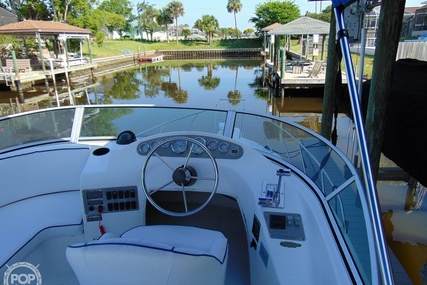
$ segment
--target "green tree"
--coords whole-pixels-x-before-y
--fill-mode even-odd
[[[307,16],[316,19],[321,20],[326,22],[330,22],[332,10],[332,5],[328,5],[323,11],[322,9],[322,13],[318,14],[314,13],[306,12],[305,16]]]
[[[229,28],[222,27],[224,28],[220,28],[220,33],[221,31],[222,37],[223,39],[227,39],[227,37],[229,33]]]
[[[122,27],[126,25],[126,20],[124,16],[97,9],[91,11],[86,15],[80,17],[74,18],[69,17],[69,22],[74,25],[91,30],[93,34],[95,34],[100,31],[103,26],[107,28],[110,33],[117,31]]]
[[[244,30],[243,33],[244,34],[246,35],[250,35],[254,33],[254,29],[252,28],[248,28]]]
[[[95,0],[52,0],[52,11],[54,20],[62,22],[67,22],[71,24],[76,25],[80,27],[84,27],[81,24],[85,22],[80,19],[81,17],[89,19],[89,14],[94,10],[93,5],[95,4]]]
[[[300,16],[300,11],[298,6],[292,1],[283,1],[283,2],[275,0],[265,3],[257,5],[255,12],[255,16],[248,20],[256,25],[255,26],[259,32],[263,28],[277,22],[283,24],[290,22],[296,19]]]
[[[191,33],[190,29],[186,28],[184,30],[183,28],[182,34],[185,38],[186,40],[187,38],[187,37],[191,35]]]
[[[4,59],[10,57],[11,57],[11,51],[13,50],[15,51],[17,55],[23,53],[23,43],[15,36],[9,35],[3,34],[5,35],[0,35],[0,59]]]
[[[19,6],[18,11],[21,17],[22,18],[34,20],[50,20],[52,19],[51,15],[51,11],[49,8],[49,3],[45,1],[39,0],[29,0],[25,1],[22,1],[20,5]]]
[[[237,39],[239,38],[239,34],[237,32],[238,31],[237,24],[237,19],[236,14],[241,11],[242,7],[240,0],[228,0],[227,9],[229,13],[233,13],[234,14],[234,18],[236,33],[236,37]]]
[[[155,7],[154,9],[154,4],[149,4],[148,2],[144,1],[142,3],[138,3],[137,5],[138,17],[138,26],[146,32],[147,37],[149,33],[151,37],[151,40],[153,40],[153,34],[154,30],[158,29],[159,25],[157,24],[156,20],[160,13]]]
[[[183,4],[181,2],[177,1],[172,1],[167,5],[167,9],[168,9],[171,16],[175,19],[176,35],[176,43],[178,43],[178,19],[180,16],[184,16],[185,13]]]
[[[199,19],[195,22],[194,27],[205,32],[207,36],[207,39],[210,46],[211,43],[213,34],[219,29],[219,25],[218,21],[214,16],[210,15],[203,15],[201,19]]]
[[[238,35],[238,38],[242,33],[241,31],[237,29],[237,30],[234,28],[229,28],[228,33],[230,35]]]
[[[131,23],[135,18],[135,17],[132,13],[132,5],[130,1],[126,0],[105,0],[99,5],[98,9],[114,14],[116,14],[124,17],[125,21],[122,26],[118,27],[117,26],[117,31],[122,37],[124,32],[129,32],[131,27]]]
[[[156,18],[157,23],[160,25],[164,25],[167,38],[167,42],[169,43],[169,34],[168,25],[173,23],[173,18],[171,15],[169,10],[165,7],[164,7],[159,11],[159,15]]]
[[[95,39],[96,43],[99,47],[102,47],[104,41],[105,35],[102,31],[98,31],[95,35]]]
[[[102,11],[102,20],[103,18],[101,25],[104,24],[112,34],[114,31],[118,31],[120,35],[121,36],[122,36],[124,31],[130,29],[125,27],[127,27],[127,22],[124,16],[110,12]]]

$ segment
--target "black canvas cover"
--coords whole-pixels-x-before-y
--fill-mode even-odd
[[[402,59],[395,62],[392,89],[387,107],[385,128],[382,149],[383,154],[412,176],[423,185],[427,186],[427,62],[413,59]],[[369,81],[364,86],[362,100],[363,112],[366,113],[369,90]]]

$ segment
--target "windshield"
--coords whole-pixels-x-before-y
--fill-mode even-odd
[[[115,107],[113,108],[85,108],[81,132],[80,133],[80,139],[87,137],[108,136],[115,137],[121,132],[127,130],[131,130],[139,137],[143,137],[161,133],[179,131],[195,131],[222,134],[221,126],[224,127],[227,112],[223,111],[213,111],[200,109],[170,108],[147,108]]]
[[[49,140],[70,140],[75,110],[74,108],[65,108],[63,109],[59,109],[48,112],[37,112],[28,114],[24,116],[11,116],[0,120],[0,149],[3,149],[14,146],[20,146],[26,144]]]

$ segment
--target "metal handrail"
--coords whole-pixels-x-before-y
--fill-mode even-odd
[[[356,132],[358,139],[361,156],[362,166],[364,173],[364,180],[370,207],[370,212],[373,223],[373,228],[375,236],[375,244],[379,262],[378,266],[381,276],[382,281],[386,284],[394,284],[393,276],[391,272],[391,267],[386,244],[385,237],[382,230],[382,221],[380,208],[376,188],[373,177],[366,137],[364,131],[364,127],[358,95],[356,81],[349,47],[348,36],[345,28],[344,19],[342,11],[342,5],[334,7],[334,11],[337,23],[337,28],[342,52],[345,64],[345,68],[347,76],[347,83],[349,91]]]

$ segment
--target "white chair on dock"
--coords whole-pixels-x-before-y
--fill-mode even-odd
[[[315,62],[313,67],[308,77],[317,77],[318,75],[321,71],[323,66],[323,62],[319,60]]]

